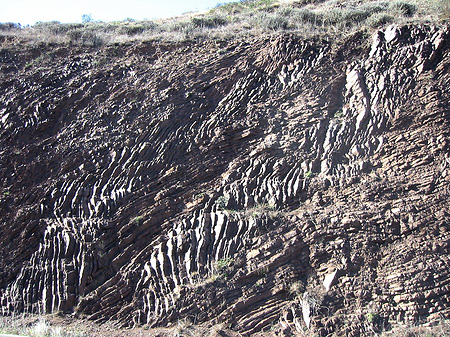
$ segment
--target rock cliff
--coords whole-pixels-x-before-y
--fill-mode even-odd
[[[117,320],[124,325],[164,326],[184,318],[197,322],[222,322],[245,336],[274,327],[293,332],[310,330],[319,335],[365,335],[403,323],[431,323],[450,316],[450,158],[449,154],[450,46],[449,27],[419,25],[391,26],[368,37],[360,32],[340,43],[316,39],[306,40],[291,34],[237,40],[169,43],[163,42],[126,43],[95,48],[45,44],[25,47],[4,36],[0,56],[0,215],[0,312],[73,312],[96,321]]]

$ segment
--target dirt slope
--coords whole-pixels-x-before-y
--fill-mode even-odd
[[[93,48],[55,45],[24,46],[4,37],[0,54],[0,239],[0,306],[3,314],[14,312],[72,312],[96,321],[118,320],[124,325],[164,326],[185,318],[198,322],[224,323],[230,328],[246,335],[273,328],[287,331],[354,336],[365,335],[403,323],[427,323],[450,317],[449,128],[450,48],[449,27],[428,26],[391,26],[371,37],[359,34],[338,43],[283,35],[245,40],[171,43],[143,42]]]

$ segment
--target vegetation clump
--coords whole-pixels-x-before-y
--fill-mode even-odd
[[[87,337],[88,335],[83,331],[75,331],[58,326],[54,326],[44,319],[40,317],[35,323],[26,325],[21,323],[21,319],[11,318],[5,318],[0,319],[0,334],[13,334],[22,335],[30,337]]]
[[[57,21],[36,23],[35,25],[23,27],[16,23],[0,23],[0,35],[15,35],[29,40],[72,44],[97,47],[101,45],[134,40],[167,40],[174,41],[198,39],[224,39],[240,36],[252,36],[287,31],[306,37],[316,36],[339,37],[363,29],[375,29],[391,23],[439,22],[445,22],[450,16],[450,0],[433,0],[385,1],[375,0],[359,2],[349,0],[341,2],[330,0],[292,0],[288,1],[270,0],[243,0],[220,5],[202,14],[187,14],[183,16],[169,19],[149,20],[136,21],[132,19],[112,22],[95,22],[90,15],[84,15],[81,23],[63,24]]]
[[[217,269],[220,271],[226,268],[227,268],[233,264],[234,260],[233,258],[229,257],[221,259],[219,259],[216,263]]]

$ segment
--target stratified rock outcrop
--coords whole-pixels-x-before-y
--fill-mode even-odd
[[[166,43],[150,42],[107,46],[95,49],[46,45],[25,48],[4,37],[1,55],[0,146],[0,213],[0,306],[3,314],[15,312],[75,312],[97,321],[118,320],[125,325],[165,325],[186,317],[197,322],[223,322],[246,335],[276,326],[291,331],[310,329],[323,336],[333,333],[350,336],[364,335],[400,323],[431,322],[450,317],[450,227],[449,204],[450,158],[449,153],[450,47],[449,28],[429,26],[391,26],[370,38],[360,33],[338,44],[286,35],[249,40]]]

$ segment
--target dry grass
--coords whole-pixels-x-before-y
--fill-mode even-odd
[[[187,337],[214,336],[234,337],[243,336],[237,332],[229,330],[223,325],[197,325],[194,317],[190,319],[180,319],[176,324],[169,328],[162,328],[148,329],[143,327],[131,329],[121,329],[113,324],[99,325],[93,322],[80,320],[73,318],[63,318],[57,315],[49,315],[43,316],[22,314],[14,316],[0,316],[0,334],[16,334],[29,337],[120,337],[124,336],[133,337],[179,337],[183,336]],[[450,336],[450,320],[443,319],[431,326],[412,325],[406,326],[395,325],[393,329],[378,333],[374,332],[383,330],[382,326],[374,329],[378,315],[370,313],[361,316],[361,322],[365,327],[364,336],[393,337],[445,337]],[[259,337],[285,336],[276,329],[272,331],[258,333]],[[293,332],[295,336],[313,336],[315,331],[308,330]],[[304,291],[294,284],[292,291],[298,293]],[[311,302],[314,307],[319,304]],[[278,323],[273,326],[277,328]]]
[[[23,314],[12,317],[5,317],[0,315],[0,334],[17,334],[28,337],[121,337],[125,336],[130,337],[191,337],[212,336],[235,337],[241,336],[240,334],[227,329],[221,324],[211,326],[194,324],[196,320],[183,319],[179,320],[176,324],[169,328],[157,328],[151,329],[146,327],[127,329],[117,327],[111,322],[100,325],[91,321],[79,320],[73,318],[63,318],[56,315],[47,315],[43,316],[35,315],[27,315]]]
[[[401,23],[414,22],[438,22],[449,19],[450,7],[449,0],[365,1],[348,0],[344,2],[335,0],[291,0],[287,1],[265,0],[246,0],[218,6],[203,14],[190,14],[170,19],[147,21],[94,22],[67,24],[56,22],[38,23],[32,26],[22,27],[12,23],[0,24],[0,35],[17,37],[21,40],[91,46],[139,40],[154,40],[179,41],[197,39],[226,39],[238,36],[255,36],[286,31],[308,37],[316,36],[339,37],[344,34],[349,34],[361,29],[374,29],[393,22]]]
[[[400,327],[396,328],[391,331],[388,331],[381,334],[380,337],[446,337],[450,336],[450,320],[443,320],[435,325],[430,327],[418,326],[410,326]]]
[[[87,334],[85,332],[77,331],[72,331],[66,328],[59,326],[53,326],[47,321],[43,317],[38,317],[34,318],[34,322],[26,322],[25,315],[21,315],[20,317],[4,317],[0,316],[0,333],[9,334],[15,334],[23,336],[32,337],[87,337]]]

